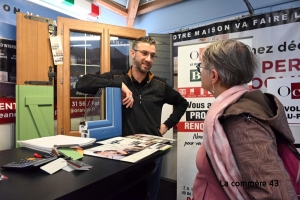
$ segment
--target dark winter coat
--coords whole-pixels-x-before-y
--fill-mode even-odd
[[[276,138],[279,136],[290,142],[294,143],[294,138],[288,124],[283,106],[279,100],[274,96],[270,94],[263,94],[260,90],[255,90],[244,94],[236,103],[234,103],[227,108],[219,119],[222,125],[229,142],[233,154],[239,170],[241,174],[243,182],[254,182],[258,181],[260,185],[253,187],[249,186],[244,188],[253,199],[270,199],[291,200],[298,199],[291,183],[290,178],[284,167],[282,162],[277,152]],[[226,194],[221,185],[214,174],[207,157],[204,145],[201,145],[198,152],[196,161],[199,172],[196,178],[197,182],[202,186],[195,192],[198,199],[229,199]],[[273,130],[279,135],[276,137]],[[261,184],[264,181],[266,185]]]

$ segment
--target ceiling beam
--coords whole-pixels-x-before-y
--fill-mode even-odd
[[[108,0],[93,0],[93,3],[95,3],[108,9],[126,18],[128,18],[128,14],[126,8],[123,7],[118,4]]]
[[[139,5],[140,0],[129,0],[128,5],[128,16],[127,20],[126,27],[130,27],[131,29],[133,27],[137,12]]]
[[[137,13],[137,15],[141,15],[163,7],[168,6],[182,1],[184,0],[154,0],[156,1],[152,2],[139,6]]]

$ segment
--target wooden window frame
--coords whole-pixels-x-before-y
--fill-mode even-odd
[[[70,31],[82,32],[86,32],[101,35],[100,67],[101,65],[100,73],[102,73],[110,71],[110,37],[113,36],[131,39],[135,39],[142,36],[147,35],[145,30],[131,28],[112,25],[98,23],[79,20],[73,19],[68,18],[58,17],[57,22],[57,35],[60,35],[62,40],[64,55],[64,61],[63,65],[58,65],[57,68],[57,134],[62,134],[76,136],[80,136],[79,131],[72,131],[70,123],[70,60]]]

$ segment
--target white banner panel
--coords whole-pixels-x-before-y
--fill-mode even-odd
[[[259,69],[256,73],[252,81],[253,85],[253,89],[259,89],[264,92],[267,92],[268,87],[267,82],[268,79],[291,78],[300,77],[300,35],[298,30],[300,30],[300,23],[293,24],[289,24],[267,28],[259,29],[237,33],[230,34],[230,38],[252,37],[252,51],[256,54],[258,61]]]
[[[201,60],[200,54],[209,43],[205,43],[203,44],[199,44],[187,46],[179,47],[178,52],[178,90],[181,94],[181,95],[187,99],[189,105],[187,111],[178,124],[178,134],[177,173],[177,199],[186,199],[188,200],[192,198],[192,193],[193,181],[197,171],[195,161],[197,151],[203,140],[203,131],[204,121],[208,109],[211,105],[214,99],[214,97],[208,92],[201,88],[201,77],[197,70],[196,66]]]
[[[269,79],[267,83],[268,85],[268,93],[274,94],[281,102],[284,106],[284,109],[287,117],[288,123],[293,125],[296,126],[300,126],[300,78],[283,78],[281,79]]]

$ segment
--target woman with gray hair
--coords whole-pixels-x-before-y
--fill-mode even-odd
[[[276,141],[276,137],[282,137],[287,141],[293,143],[294,139],[288,124],[283,107],[279,100],[275,96],[256,90],[251,90],[247,84],[251,81],[257,68],[256,58],[249,47],[241,42],[231,39],[214,42],[205,49],[202,55],[202,63],[197,67],[201,76],[202,88],[209,91],[216,99],[208,111],[205,119],[203,135],[204,140],[197,153],[196,160],[196,165],[198,169],[193,188],[193,194],[194,200],[205,199],[213,200],[216,199],[292,199],[298,199],[295,192],[288,173],[285,169],[281,159],[278,155]]]

